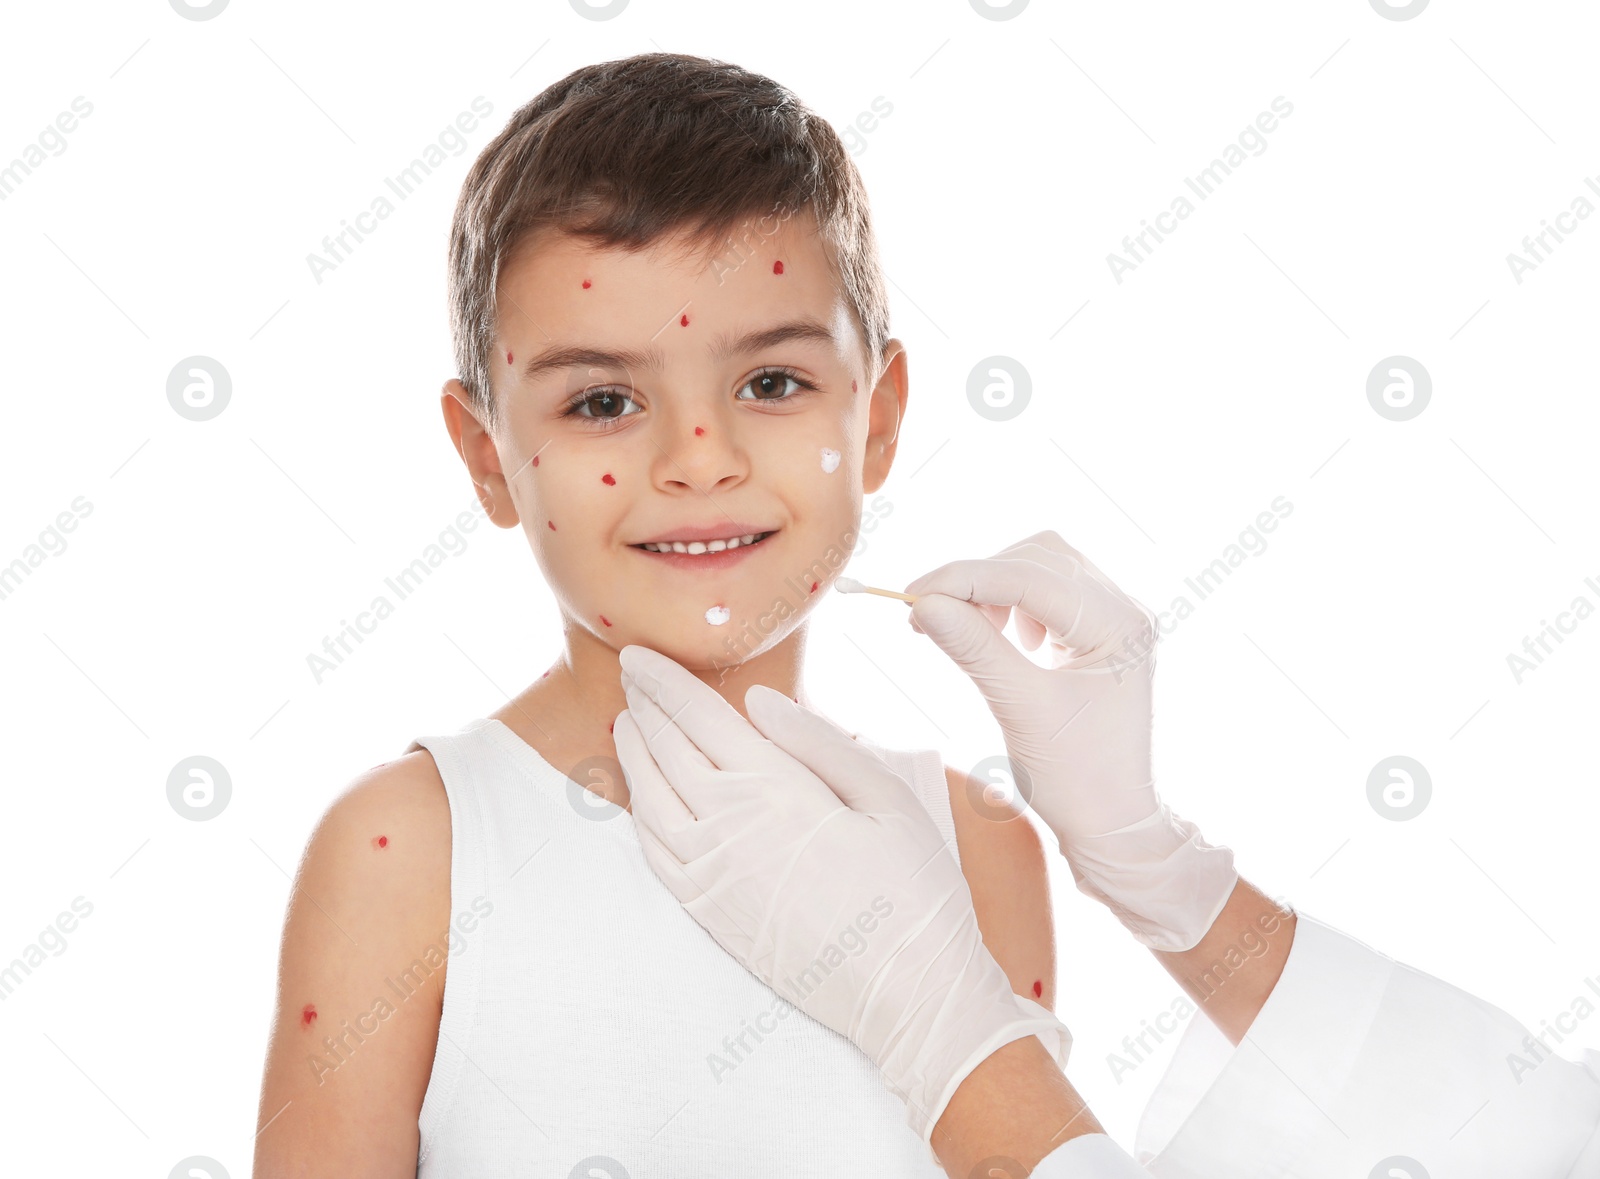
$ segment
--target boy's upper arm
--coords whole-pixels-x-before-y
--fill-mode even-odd
[[[259,1178],[331,1176],[415,1177],[417,1161],[418,1115],[431,1071],[438,1030],[448,950],[450,852],[450,808],[431,755],[421,750],[359,776],[328,808],[309,839],[290,895],[281,943],[276,1006],[263,1079],[254,1172]]]
[[[1055,949],[1053,921],[1044,845],[1033,825],[1021,814],[1002,822],[983,816],[970,804],[968,792],[969,775],[953,767],[944,767],[962,869],[970,890],[984,944],[1007,974],[1014,991],[1053,1009],[1055,978]]]

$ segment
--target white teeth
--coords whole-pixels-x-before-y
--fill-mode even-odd
[[[709,552],[718,552],[753,543],[758,537],[763,538],[771,533],[756,533],[725,539],[719,539],[706,542],[697,541],[693,542],[649,543],[640,546],[650,551],[683,553],[693,555],[699,555]]]

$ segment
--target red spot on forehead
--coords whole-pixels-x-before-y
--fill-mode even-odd
[[[604,615],[599,615],[600,619],[605,626],[610,627],[613,625]]]
[[[680,326],[688,326],[689,318],[686,313],[680,316]]]
[[[1035,980],[1033,987],[1033,992],[1036,998],[1042,996],[1042,982],[1039,980]]]
[[[302,1011],[301,1019],[302,1027],[309,1028],[312,1022],[314,1022],[318,1014],[313,1004],[307,1004]]]
[[[556,526],[554,525],[553,521],[547,520],[547,524],[550,530],[557,530]]]
[[[602,476],[602,482],[608,485],[615,485],[615,478],[609,473],[607,473]]]
[[[784,273],[784,266],[783,261],[779,260],[774,262],[773,273],[780,275]]]
[[[585,279],[582,284],[584,289],[589,289],[591,286],[591,280]]]
[[[699,426],[695,427],[695,436],[700,436],[705,433],[704,428]]]
[[[374,838],[373,843],[375,848],[386,848],[388,843],[387,835],[380,835]]]

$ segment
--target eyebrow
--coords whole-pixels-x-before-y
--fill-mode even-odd
[[[564,345],[551,348],[534,356],[521,369],[523,381],[531,381],[550,371],[574,368],[621,368],[659,373],[664,365],[664,353],[656,346],[640,349],[605,350],[583,345]],[[712,338],[710,352],[713,360],[719,363],[731,358],[790,342],[822,343],[836,348],[838,343],[834,333],[829,327],[813,319],[798,319],[746,332],[737,336],[722,333]]]

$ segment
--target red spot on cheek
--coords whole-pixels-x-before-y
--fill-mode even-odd
[[[304,1007],[302,1013],[301,1020],[303,1028],[309,1029],[311,1025],[316,1019],[318,1014],[314,1006],[309,1004]]]
[[[375,848],[386,848],[388,843],[387,835],[381,835],[373,838],[373,844]]]
[[[1040,980],[1036,980],[1033,985],[1033,992],[1036,997],[1042,997],[1042,983]]]
[[[582,284],[584,289],[589,289],[591,286],[591,280],[585,279]]]
[[[689,318],[686,313],[680,316],[680,325],[686,327],[689,323]]]
[[[600,619],[605,626],[610,627],[612,626],[612,623],[606,619],[604,615],[599,615]]]
[[[552,530],[557,530],[556,526],[554,525],[553,521],[546,520],[548,527]]]
[[[703,428],[697,426],[695,429],[696,436],[702,436],[705,432]]]
[[[773,273],[779,275],[784,274],[784,266],[783,261],[779,260],[774,262]]]
[[[614,478],[610,473],[607,473],[602,476],[602,482],[608,485],[615,485],[616,480]]]

